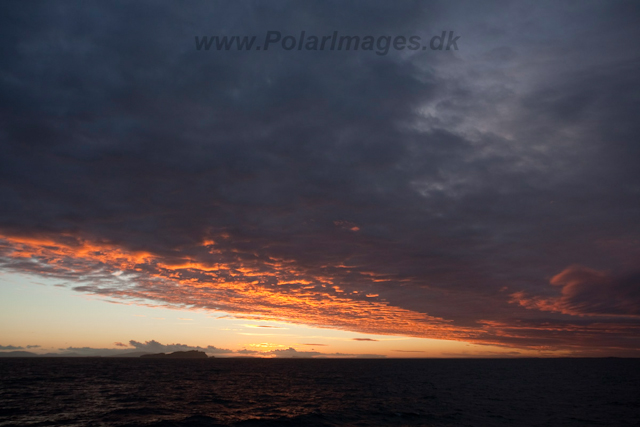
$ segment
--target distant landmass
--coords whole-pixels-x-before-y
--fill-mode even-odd
[[[116,354],[108,356],[108,357],[119,358],[133,358],[131,357],[137,358],[142,356],[145,355],[151,354],[152,353],[141,351],[132,351],[134,352],[120,353]]]
[[[37,354],[32,352],[24,351],[10,351],[6,352],[0,352],[0,357],[36,357],[39,355]]]
[[[87,357],[89,356],[84,356],[75,352],[54,353],[50,352],[37,356],[46,357]]]
[[[163,353],[150,354],[146,354],[139,356],[142,358],[156,358],[161,359],[159,358],[178,359],[207,359],[208,357],[205,352],[194,350],[189,351],[179,351],[167,354]]]
[[[63,357],[78,357],[85,358],[90,357],[94,358],[98,357],[121,358],[137,358],[141,357],[148,358],[167,358],[190,359],[202,359],[209,358],[205,352],[193,350],[191,351],[179,351],[167,354],[163,353],[152,353],[141,351],[137,351],[106,355],[85,355],[74,352],[54,353],[48,353],[42,354],[26,351],[0,351],[0,358],[5,357],[21,358],[28,357],[54,357],[58,358]]]

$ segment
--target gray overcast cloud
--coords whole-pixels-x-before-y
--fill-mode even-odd
[[[588,354],[638,355],[640,318],[640,59],[640,4],[633,2],[291,2],[2,2],[0,27],[0,268],[74,280],[76,290],[122,299],[205,308],[362,332],[444,338],[525,348],[569,349]],[[424,42],[444,31],[455,31],[458,50],[390,50],[385,56],[369,51],[288,51],[276,46],[266,51],[196,50],[194,36],[256,36],[260,41],[270,29],[284,34],[405,36],[418,35]]]

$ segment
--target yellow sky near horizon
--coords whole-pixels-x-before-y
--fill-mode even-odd
[[[0,325],[0,346],[22,347],[26,350],[41,353],[58,352],[62,349],[88,347],[99,349],[129,349],[134,352],[134,347],[118,347],[116,342],[127,344],[131,340],[143,342],[154,340],[164,344],[182,344],[206,348],[208,345],[231,350],[228,354],[215,354],[219,356],[241,356],[240,350],[258,351],[249,355],[272,357],[271,351],[293,348],[298,352],[318,352],[315,356],[352,357],[359,355],[374,355],[397,358],[410,357],[487,357],[539,355],[539,353],[494,346],[472,344],[459,341],[357,333],[343,330],[313,327],[284,322],[265,321],[236,317],[228,313],[196,309],[178,309],[174,307],[115,303],[107,298],[74,291],[61,280],[3,272],[0,276]]]

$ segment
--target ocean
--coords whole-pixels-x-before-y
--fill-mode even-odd
[[[243,359],[171,360],[100,358],[0,358],[0,426],[152,426],[156,427],[235,426],[579,426],[640,426],[640,359]]]

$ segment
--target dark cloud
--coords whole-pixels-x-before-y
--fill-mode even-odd
[[[71,346],[66,348],[59,348],[57,353],[47,353],[44,355],[51,356],[83,357],[93,357],[116,356],[127,353],[131,350],[125,351],[117,349],[102,348],[84,347],[73,347]]]
[[[639,149],[640,58],[633,47],[640,38],[638,6],[625,2],[579,4],[500,2],[460,7],[447,2],[371,2],[191,3],[188,8],[172,3],[35,3],[28,8],[5,1],[0,16],[0,238],[0,268],[61,278],[77,284],[74,289],[113,298],[216,310],[370,333],[388,333],[519,346],[636,348],[637,320],[604,319],[589,324],[572,318],[585,314],[638,314],[635,274],[640,256]],[[459,51],[391,51],[383,57],[372,52],[196,51],[194,35],[258,35],[272,28],[287,33],[405,35],[428,37],[450,28],[460,34]],[[547,281],[573,264],[607,274],[608,280],[581,276],[579,285],[563,284],[562,309],[542,313],[512,302],[512,294],[559,298]],[[559,332],[539,326],[544,322],[574,325]]]
[[[237,350],[235,353],[243,355],[256,355],[260,353],[261,352],[253,350],[245,349],[240,349],[242,350]]]
[[[285,349],[280,349],[272,350],[270,353],[276,357],[281,358],[310,358],[316,356],[322,355],[322,353],[314,351],[298,351],[292,347]]]
[[[139,351],[143,351],[155,353],[160,353],[196,350],[208,353],[229,353],[233,351],[219,348],[210,345],[206,347],[193,346],[182,344],[162,344],[154,340],[148,341],[143,343],[133,340],[129,341],[130,346]]]
[[[522,352],[512,351],[505,352],[485,351],[475,351],[473,352],[448,352],[442,353],[442,357],[463,358],[504,358],[523,357]],[[544,351],[539,353],[542,356],[553,356],[552,352],[545,353]]]
[[[24,349],[24,347],[18,346],[9,345],[5,346],[4,345],[0,345],[0,350],[20,350]]]
[[[326,357],[337,358],[385,358],[385,355],[371,354],[363,354],[341,353],[337,352],[333,353],[325,353],[314,351],[299,351],[292,347],[285,349],[277,349],[262,353],[262,355],[274,356],[277,358],[322,358]]]
[[[545,311],[552,311],[581,316],[631,316],[636,317],[640,316],[640,273],[636,272],[625,276],[613,277],[606,273],[576,265],[566,269],[552,278],[550,284],[560,288],[560,296],[547,298],[541,297],[529,296],[522,292],[513,294],[514,301],[525,307]]]
[[[352,338],[352,340],[359,341],[377,341],[379,340],[368,338]]]
[[[147,353],[163,353],[179,351],[197,350],[212,354],[222,354],[233,353],[233,351],[215,347],[210,345],[206,347],[194,346],[183,344],[163,344],[155,340],[147,341],[143,343],[131,340],[128,345],[120,342],[113,343],[115,346],[120,348],[75,347],[59,348],[60,353],[50,353],[53,355],[66,356],[99,356],[108,357],[127,356],[132,354],[137,355]]]

